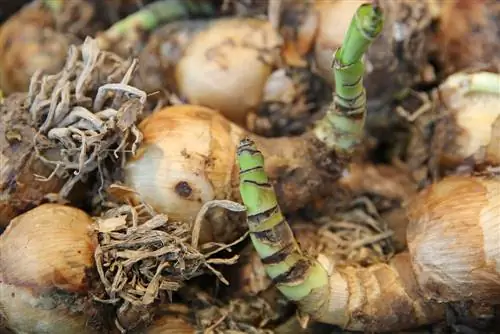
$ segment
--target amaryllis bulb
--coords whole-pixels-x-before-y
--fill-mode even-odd
[[[50,74],[55,73],[64,66],[67,50],[70,44],[76,41],[56,31],[54,19],[51,12],[43,6],[42,1],[37,1],[26,6],[7,20],[0,28],[0,87],[4,93],[22,92],[28,89],[31,77],[38,69]]]
[[[78,209],[58,204],[44,204],[13,219],[0,238],[0,316],[4,318],[4,326],[17,333],[92,333],[96,330],[88,325],[93,310],[89,307],[87,297],[90,281],[89,271],[93,266],[94,252],[97,241],[92,235],[91,225],[93,221],[86,213]]]
[[[444,302],[470,300],[481,303],[497,303],[500,299],[500,272],[498,264],[500,263],[500,180],[496,178],[485,178],[462,176],[450,176],[426,188],[408,207],[409,222],[407,233],[408,244],[413,270],[424,297]]]
[[[222,115],[213,110],[199,106],[181,105],[162,110],[145,119],[140,125],[140,129],[144,136],[143,141],[135,156],[129,160],[125,167],[125,183],[138,192],[143,200],[160,212],[168,213],[171,219],[193,220],[204,202],[215,199],[224,199],[232,196],[234,186],[231,182],[234,174],[236,148],[233,141],[243,133],[241,129],[227,122]]]
[[[334,183],[339,169],[338,164],[345,163],[330,158],[325,162],[326,157],[330,154],[309,131],[297,137],[267,138],[254,135],[228,120],[215,110],[197,105],[178,105],[165,108],[152,114],[139,124],[139,128],[143,135],[143,140],[135,155],[128,160],[124,168],[124,184],[133,189],[139,198],[155,208],[159,212],[167,214],[171,219],[192,222],[204,204],[211,200],[227,200],[240,201],[240,195],[238,189],[239,175],[235,157],[237,145],[242,138],[249,136],[259,142],[267,157],[266,169],[275,181],[275,188],[279,195],[279,201],[285,210],[296,211],[314,198],[322,196]],[[247,228],[244,220],[231,223],[223,219],[211,225],[212,232],[201,233],[212,235],[211,241],[229,242],[242,235]],[[326,171],[321,168],[330,168],[324,165],[329,163],[333,166]]]
[[[279,48],[281,44],[281,38],[268,21],[254,18],[224,18],[212,21],[202,30],[191,39],[175,68],[175,79],[179,95],[192,104],[198,104],[218,110],[229,119],[240,124],[244,124],[247,113],[256,109],[261,101],[265,83],[272,70],[279,63]]]

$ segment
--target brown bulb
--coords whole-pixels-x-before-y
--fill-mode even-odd
[[[413,269],[423,295],[428,298],[444,302],[468,300],[484,303],[497,303],[500,299],[500,222],[499,218],[500,206],[500,181],[496,179],[460,176],[450,176],[427,188],[408,206],[408,214],[410,221],[407,232],[408,244]]]
[[[74,41],[55,30],[53,15],[39,0],[24,7],[17,13],[8,19],[0,28],[0,87],[4,93],[23,92],[27,90],[32,75],[38,70],[51,74],[58,72],[64,65],[68,47]]]
[[[0,237],[0,308],[6,327],[16,332],[29,333],[45,332],[56,333],[93,333],[92,328],[87,325],[90,313],[86,299],[90,281],[89,271],[93,266],[95,249],[97,241],[92,234],[91,226],[93,222],[90,216],[78,209],[56,204],[44,204],[15,218]]]
[[[218,110],[231,121],[244,125],[247,113],[256,109],[261,101],[266,80],[279,62],[279,55],[282,39],[267,20],[252,18],[234,17],[206,20],[173,22],[164,26],[151,35],[145,48],[141,51],[138,85],[148,91],[163,90],[168,89],[190,104],[196,104]]]

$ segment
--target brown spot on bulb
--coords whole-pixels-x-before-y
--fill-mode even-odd
[[[177,183],[175,187],[175,191],[178,195],[182,197],[187,198],[192,194],[192,189],[188,182],[184,181],[181,181]]]

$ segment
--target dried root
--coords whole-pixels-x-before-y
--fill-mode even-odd
[[[279,316],[272,308],[269,303],[262,298],[257,297],[253,298],[238,298],[232,299],[226,303],[222,302],[195,288],[190,288],[183,291],[184,297],[190,300],[191,308],[195,310],[194,316],[197,327],[207,334],[223,334],[228,333],[241,334],[245,333],[260,334],[272,334],[275,332],[269,328],[273,322],[277,320]]]
[[[90,38],[80,47],[71,46],[65,68],[57,74],[43,77],[38,72],[32,78],[28,94],[29,111],[32,123],[38,130],[34,145],[37,157],[55,168],[49,179],[61,171],[66,171],[69,175],[68,180],[59,193],[62,198],[67,196],[75,184],[97,169],[102,173],[107,160],[121,160],[124,164],[126,152],[134,153],[143,136],[134,124],[141,114],[146,100],[146,93],[129,85],[137,65],[136,61],[124,61],[111,53],[99,51],[95,41]],[[49,157],[44,153],[55,148],[60,149],[60,157],[55,158]]]
[[[104,285],[107,297],[99,299],[101,302],[113,304],[118,308],[115,324],[122,332],[150,322],[157,304],[172,298],[172,293],[183,287],[186,281],[207,273],[213,273],[222,283],[230,284],[214,266],[234,264],[238,259],[238,255],[228,258],[216,258],[212,255],[228,249],[233,245],[223,245],[205,244],[198,247],[193,237],[199,233],[197,223],[192,226],[186,223],[169,221],[167,216],[158,214],[146,204],[135,206],[124,204],[108,210],[96,221],[96,228],[99,234],[99,245],[95,252],[95,260],[100,279]],[[198,222],[206,212],[201,211]]]
[[[39,71],[32,77],[28,92],[10,95],[0,106],[0,145],[3,164],[0,176],[0,187],[2,194],[0,201],[0,225],[5,225],[15,216],[45,201],[68,200],[81,206],[85,199],[75,199],[72,195],[85,196],[89,184],[101,188],[114,177],[110,171],[116,171],[123,163],[127,154],[134,153],[143,136],[135,125],[137,118],[142,114],[147,94],[127,84],[134,74],[137,64],[135,60],[124,60],[112,53],[99,50],[94,39],[88,38],[83,45],[70,47],[64,68],[58,74],[44,75]],[[97,182],[84,182],[98,176]]]

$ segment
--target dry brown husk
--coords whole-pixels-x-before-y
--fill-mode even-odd
[[[142,137],[134,124],[141,113],[147,94],[128,85],[137,64],[132,60],[125,61],[112,53],[99,51],[94,40],[89,38],[79,47],[72,46],[69,51],[65,68],[56,74],[43,76],[38,71],[32,78],[28,92],[7,97],[0,106],[2,121],[0,127],[1,152],[4,163],[0,181],[2,192],[0,203],[0,224],[5,226],[11,218],[47,200],[73,200],[81,206],[85,190],[92,186],[92,177],[98,177],[97,186],[103,186],[103,180],[112,178],[108,169],[110,163],[120,164],[127,152],[134,151]],[[86,182],[90,182],[82,189],[76,189]]]

